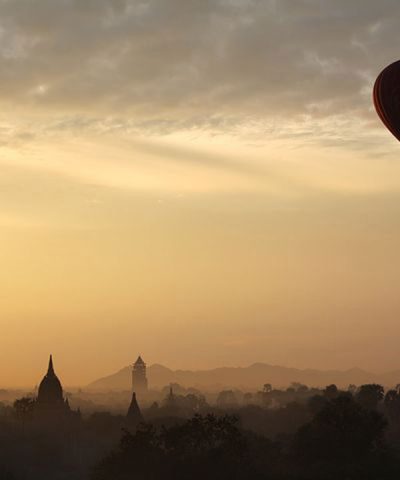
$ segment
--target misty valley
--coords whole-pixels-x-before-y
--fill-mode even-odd
[[[342,479],[392,479],[400,474],[400,385],[384,386],[374,383],[344,386],[332,384],[320,388],[296,381],[277,387],[270,383],[260,383],[259,388],[238,388],[229,383],[219,388],[211,383],[200,388],[171,382],[161,387],[153,387],[151,373],[161,366],[148,367],[140,356],[132,366],[122,370],[126,389],[101,389],[104,378],[81,389],[63,389],[50,356],[47,372],[35,392],[4,389],[0,391],[0,480],[24,480],[33,479],[50,480],[205,479],[337,480]],[[345,377],[350,372],[334,372]],[[332,372],[319,372],[319,375],[332,375]]]

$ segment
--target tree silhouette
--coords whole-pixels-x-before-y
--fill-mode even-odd
[[[267,383],[263,385],[263,392],[266,393],[270,393],[272,390],[272,385],[268,383]]]
[[[384,397],[384,389],[381,385],[375,384],[367,384],[361,386],[355,396],[357,402],[365,408],[369,409],[374,410],[376,409],[379,403]]]
[[[311,422],[300,428],[295,437],[293,448],[298,461],[309,471],[309,478],[371,478],[364,472],[378,468],[381,462],[380,457],[386,452],[383,443],[383,435],[386,423],[382,415],[373,410],[361,407],[350,395],[342,395],[326,403],[325,407],[317,414]],[[365,477],[354,474],[361,471]]]
[[[231,390],[225,390],[220,392],[217,398],[217,404],[222,407],[229,407],[236,406],[238,402],[235,393]]]
[[[307,407],[309,411],[313,414],[315,414],[321,411],[326,405],[328,401],[329,400],[325,397],[327,396],[317,395],[313,395],[315,396],[310,397],[307,403]]]
[[[159,433],[151,426],[143,425],[133,434],[125,432],[120,443],[119,450],[113,453],[99,464],[95,470],[92,478],[96,480],[120,480],[128,478],[143,479],[171,478],[178,479],[229,479],[250,478],[249,465],[246,461],[246,444],[243,436],[237,426],[237,418],[230,416],[217,417],[211,414],[204,416],[196,415],[185,423],[168,428],[164,427]]]
[[[33,398],[29,397],[22,397],[22,398],[15,400],[13,405],[15,412],[17,418],[21,421],[23,430],[25,428],[26,422],[32,419],[36,402]]]
[[[323,392],[324,396],[328,399],[332,399],[337,397],[339,392],[337,387],[335,384],[331,384],[326,387]]]
[[[390,420],[397,423],[400,418],[400,393],[396,390],[392,389],[387,392],[385,396],[384,401],[385,412]]]

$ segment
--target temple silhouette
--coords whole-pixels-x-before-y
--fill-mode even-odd
[[[146,372],[146,365],[140,355],[139,355],[136,361],[133,365],[132,372],[132,391],[136,393],[137,395],[141,395],[147,393],[148,389],[148,382]]]
[[[135,429],[140,423],[144,422],[144,418],[139,407],[136,397],[136,393],[134,392],[133,391],[131,401],[126,417],[126,427],[129,429]]]
[[[146,364],[140,355],[139,355],[132,367],[132,396],[130,405],[126,417],[126,423],[128,428],[132,429],[136,429],[137,426],[144,421],[138,402],[138,398],[142,400],[145,399],[148,392],[148,382],[146,372]]]
[[[79,409],[73,410],[70,406],[68,399],[64,393],[61,382],[54,370],[53,357],[54,356],[50,355],[47,371],[39,385],[37,396],[34,400],[33,413],[33,426],[42,430],[52,432],[66,433],[72,431],[77,432],[82,421],[81,413]],[[133,432],[140,423],[144,422],[144,418],[140,409],[138,402],[138,394],[143,398],[148,391],[148,385],[146,373],[146,365],[140,354],[132,368],[132,398],[122,426]]]
[[[72,419],[77,420],[80,416],[80,410],[74,411],[70,408],[68,399],[64,397],[63,389],[61,383],[54,370],[52,355],[50,355],[48,369],[39,386],[37,398],[35,403],[34,414],[34,418],[36,422],[45,425],[50,425],[55,426],[61,423],[67,424]]]
[[[52,355],[50,355],[47,372],[40,383],[35,401],[33,416],[36,426],[54,429],[67,429],[81,421],[81,414],[79,409],[75,411],[70,407],[68,399],[64,394],[62,385],[54,370],[53,359]],[[137,395],[145,395],[148,390],[148,383],[146,373],[146,365],[140,355],[132,366],[132,398],[126,415],[125,424],[128,428],[133,429],[139,424],[144,421],[137,399]]]

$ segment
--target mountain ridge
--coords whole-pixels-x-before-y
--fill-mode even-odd
[[[333,383],[343,388],[351,384],[359,385],[366,383],[380,383],[386,386],[392,386],[400,383],[400,370],[395,370],[378,374],[372,373],[357,367],[344,370],[335,370],[301,369],[257,362],[246,367],[219,367],[199,370],[181,369],[173,370],[161,364],[152,364],[147,369],[150,388],[159,389],[171,383],[177,383],[187,388],[191,387],[216,390],[220,388],[232,388],[261,389],[263,384],[269,383],[277,387],[286,387],[293,382],[303,383],[313,387],[322,387]],[[126,366],[114,373],[100,378],[90,383],[87,388],[91,390],[129,390],[131,386],[131,366]]]

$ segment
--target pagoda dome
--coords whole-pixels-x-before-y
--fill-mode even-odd
[[[46,374],[39,385],[37,403],[49,403],[53,404],[56,403],[63,402],[63,390],[60,382],[54,371],[53,365],[52,356],[50,355],[48,370]]]

